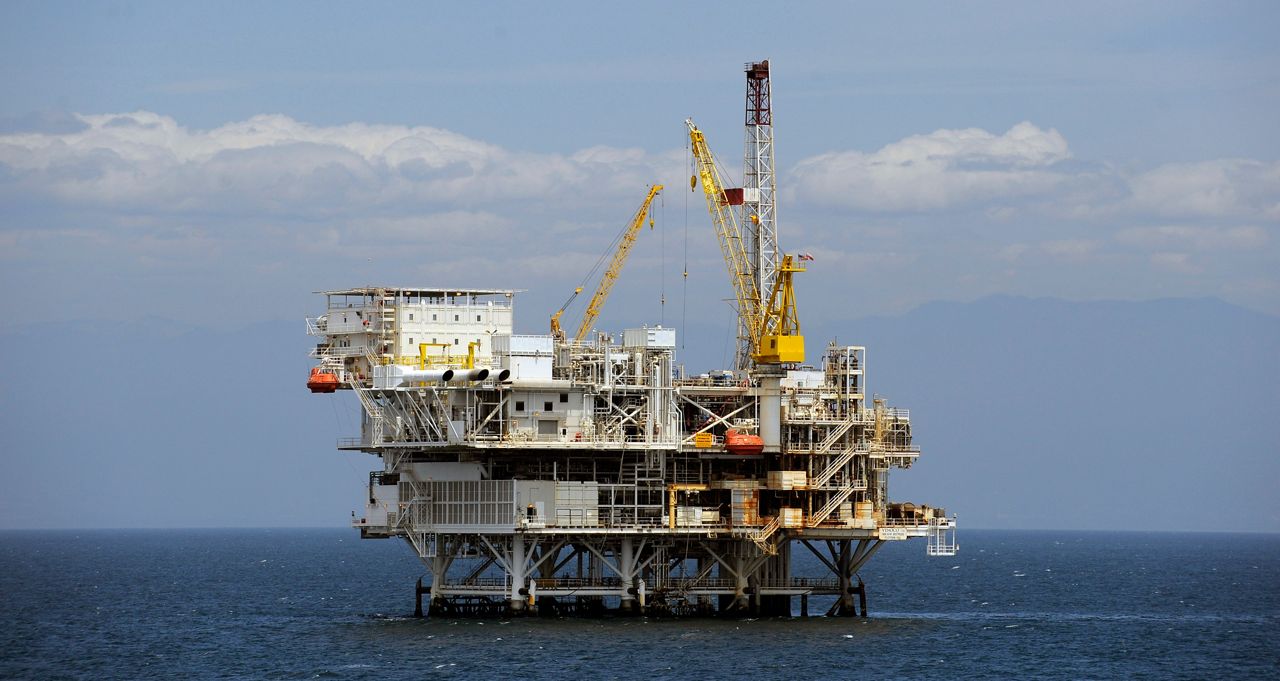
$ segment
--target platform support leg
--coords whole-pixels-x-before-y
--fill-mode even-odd
[[[424,617],[423,604],[423,595],[430,592],[430,587],[424,587],[420,576],[416,582],[415,593],[415,604],[414,617],[419,618]]]
[[[746,569],[745,559],[741,556],[735,556],[733,559],[736,576],[735,593],[733,601],[732,609],[736,614],[748,613],[751,606],[751,596],[748,590],[749,584]]]
[[[525,543],[523,535],[517,533],[511,537],[511,549],[508,567],[511,586],[511,592],[508,597],[508,611],[514,615],[524,614],[527,603],[527,592],[525,570],[526,564]]]
[[[635,562],[634,543],[632,537],[623,537],[620,542],[619,551],[617,558],[618,569],[621,577],[621,587],[619,605],[620,611],[625,614],[633,614],[637,612],[636,595],[637,586],[634,579],[633,567]]]
[[[860,577],[858,581],[857,592],[859,599],[859,611],[862,618],[868,618],[866,587],[865,584]]]

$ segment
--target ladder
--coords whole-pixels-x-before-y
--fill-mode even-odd
[[[956,523],[954,518],[941,517],[929,519],[927,531],[927,543],[926,552],[928,556],[937,556],[947,557],[956,555],[959,548],[956,538]]]
[[[396,316],[397,312],[395,295],[384,295],[380,297],[378,302],[380,342],[382,346],[378,349],[380,356],[389,357],[393,362],[398,354],[397,321]]]

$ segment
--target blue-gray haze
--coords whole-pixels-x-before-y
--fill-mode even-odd
[[[827,339],[868,346],[869,388],[910,410],[923,455],[915,468],[892,474],[893,497],[944,506],[969,527],[1253,531],[1280,532],[1280,465],[1275,393],[1280,367],[1280,319],[1211,300],[1070,303],[1057,300],[998,297],[967,304],[938,303],[895,317],[824,321],[807,327],[809,352],[817,356]],[[9,527],[339,526],[360,503],[366,471],[378,463],[372,456],[336,452],[335,440],[358,434],[358,406],[352,394],[312,395],[304,387],[309,342],[300,319],[228,330],[146,319],[123,324],[50,324],[0,335],[0,344],[21,360],[0,365],[0,413],[5,414],[0,482],[0,526]],[[726,330],[693,328],[682,358],[691,372],[723,365]],[[632,321],[616,310],[605,320],[610,329]],[[541,320],[525,313],[528,332]]]

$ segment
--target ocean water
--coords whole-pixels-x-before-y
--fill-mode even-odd
[[[523,619],[510,622],[412,618],[412,585],[423,570],[399,541],[361,541],[353,531],[275,529],[0,532],[0,678],[246,678],[295,679],[470,678],[643,679],[799,678],[799,674],[829,678],[1280,678],[1280,535],[964,531],[956,558],[927,558],[919,540],[887,545],[863,571],[872,615],[869,619],[808,618],[787,620]],[[797,574],[821,574],[816,562],[796,547]],[[824,600],[814,597],[810,612],[825,612]]]

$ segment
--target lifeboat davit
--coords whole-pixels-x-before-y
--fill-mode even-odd
[[[725,439],[725,444],[726,450],[733,454],[748,455],[759,454],[763,451],[764,445],[762,437],[758,435],[742,433],[735,429],[731,429],[726,432]]]
[[[312,393],[334,393],[338,388],[339,383],[338,378],[335,374],[321,371],[320,367],[315,367],[311,369],[310,377],[307,382],[307,386]]]

